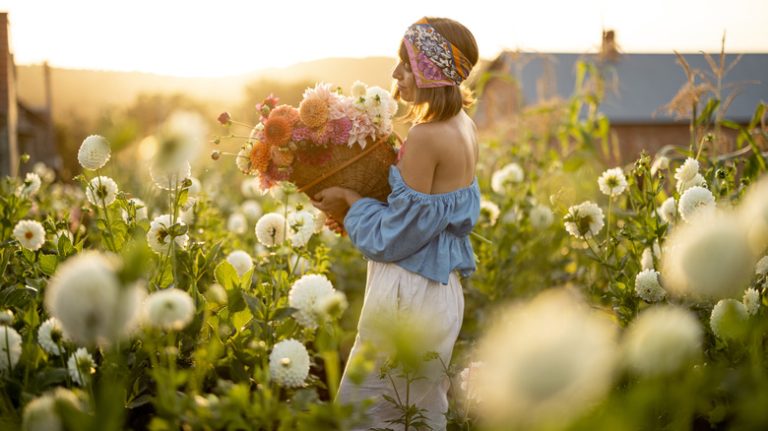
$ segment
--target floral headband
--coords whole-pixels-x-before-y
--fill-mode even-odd
[[[415,77],[417,88],[428,88],[458,85],[467,78],[472,66],[468,59],[462,54],[460,50],[430,25],[426,18],[422,18],[408,28],[403,39]]]

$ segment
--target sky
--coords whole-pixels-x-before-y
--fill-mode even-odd
[[[726,31],[726,52],[768,52],[768,0],[460,0],[315,0],[311,1],[287,0],[0,0],[0,11],[9,12],[12,50],[17,64],[37,64],[47,61],[54,67],[86,69],[136,71],[179,76],[230,76],[327,57],[395,56],[401,37],[408,26],[423,16],[444,16],[460,21],[475,34],[482,58],[492,59],[504,49],[546,52],[591,52],[599,47],[602,29],[614,29],[618,43],[624,52],[719,52],[722,36]]]

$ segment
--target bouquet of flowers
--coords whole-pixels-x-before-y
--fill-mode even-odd
[[[249,137],[236,156],[236,164],[244,174],[258,176],[262,189],[267,190],[282,181],[291,182],[310,197],[322,189],[333,186],[347,187],[356,191],[363,196],[385,200],[390,191],[388,180],[388,169],[396,160],[395,144],[399,138],[394,134],[392,121],[397,109],[397,103],[389,92],[379,87],[369,87],[359,81],[353,84],[350,96],[343,95],[339,88],[333,88],[330,84],[320,83],[313,88],[306,89],[298,107],[278,103],[278,98],[270,96],[256,107],[260,114],[260,121],[252,129]],[[232,119],[225,113],[218,118],[222,124],[232,124]],[[342,215],[328,214],[340,223]]]

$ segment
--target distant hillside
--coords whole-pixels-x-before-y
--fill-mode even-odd
[[[270,79],[288,82],[305,80],[331,82],[347,89],[356,80],[389,88],[395,59],[386,57],[357,58],[331,58],[301,63],[282,68],[272,68],[241,75],[217,78],[186,78],[134,72],[123,72],[63,69],[52,68],[53,105],[55,118],[62,119],[71,112],[90,119],[106,107],[124,105],[132,102],[139,93],[182,93],[205,102],[221,104],[227,107],[240,102],[244,88],[248,83],[263,79]],[[19,65],[17,69],[19,97],[35,108],[44,105],[44,92],[42,67],[38,65],[27,66]]]

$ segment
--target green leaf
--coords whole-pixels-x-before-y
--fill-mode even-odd
[[[56,268],[58,263],[58,259],[56,255],[42,255],[42,253],[39,257],[40,268],[42,272],[49,276],[52,276]]]
[[[237,273],[234,267],[228,262],[228,261],[224,260],[216,266],[215,272],[214,270],[216,281],[221,285],[228,291],[232,289],[239,284],[239,278]]]

